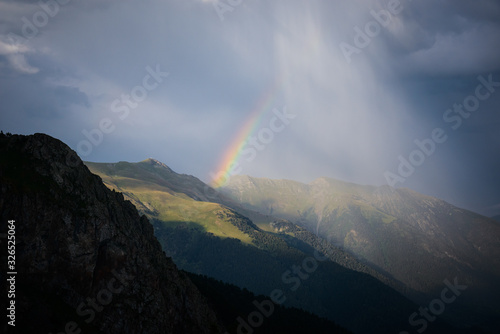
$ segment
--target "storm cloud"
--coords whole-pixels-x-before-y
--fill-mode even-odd
[[[251,161],[240,160],[242,173],[262,177],[285,178],[308,182],[322,175],[357,183],[379,185],[387,184],[386,172],[397,174],[401,156],[406,160],[418,147],[414,142],[432,138],[433,129],[441,128],[447,136],[404,181],[395,185],[442,198],[456,205],[489,215],[500,214],[500,114],[500,87],[493,85],[494,91],[455,129],[444,118],[446,111],[475,93],[480,77],[500,82],[500,3],[496,1],[409,0],[329,1],[200,0],[92,1],[49,0],[45,1],[0,1],[0,127],[3,131],[26,134],[42,131],[62,140],[76,150],[94,129],[102,132],[102,138],[95,137],[91,149],[79,153],[88,161],[139,161],[153,156],[178,172],[192,174],[209,183],[226,151],[263,98],[268,98],[259,127],[264,127],[273,116],[273,109],[285,108],[297,117],[272,139]],[[169,74],[152,89],[142,89],[148,70],[157,68]],[[116,99],[129,109],[125,118],[111,106]]]

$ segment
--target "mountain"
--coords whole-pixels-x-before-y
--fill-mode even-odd
[[[469,211],[458,208],[444,201],[406,189],[394,189],[387,186],[378,187],[357,185],[327,178],[320,178],[308,184],[287,180],[275,180],[245,176],[233,176],[220,192],[249,209],[289,220],[343,248],[374,268],[379,268],[410,288],[407,295],[422,304],[438,296],[445,286],[442,282],[455,279],[467,287],[467,291],[448,307],[443,316],[463,324],[478,324],[490,328],[499,326],[495,319],[499,319],[498,302],[500,291],[498,284],[500,277],[500,225],[491,219]],[[416,291],[423,294],[415,294],[410,291]]]
[[[173,172],[169,167],[154,159],[148,159],[135,164],[126,162],[110,163],[96,163],[86,162],[87,167],[94,173],[101,177],[105,185],[114,190],[122,192],[138,209],[152,219],[163,221],[164,226],[173,227],[177,226],[179,222],[184,222],[189,225],[221,237],[233,237],[241,240],[247,244],[251,239],[237,228],[230,224],[220,225],[218,215],[229,210],[217,203],[221,201],[220,195],[193,176]]]
[[[101,163],[85,162],[91,171],[101,177],[106,185],[111,189],[122,192],[136,207],[153,221],[160,221],[158,229],[166,227],[177,227],[181,222],[187,226],[210,233],[220,238],[231,237],[239,240],[245,244],[252,244],[252,239],[248,234],[243,232],[228,220],[220,217],[231,215],[230,212],[235,212],[251,219],[252,227],[257,233],[268,232],[276,233],[290,242],[306,244],[327,254],[336,262],[350,269],[356,270],[371,275],[394,288],[405,290],[401,283],[360,263],[351,255],[336,247],[329,244],[314,234],[300,227],[285,220],[246,209],[228,197],[224,196],[195,177],[176,173],[164,164],[154,159],[150,158],[137,163],[120,162],[116,163]]]
[[[496,216],[491,217],[492,219],[498,222],[500,222],[500,215],[496,215]]]
[[[151,217],[159,219],[165,222],[172,221],[189,221],[192,215],[198,215],[218,206],[212,204],[219,204],[235,210],[249,218],[262,229],[271,231],[270,223],[276,218],[267,215],[263,215],[256,211],[248,210],[229,198],[222,195],[217,191],[194,176],[176,173],[163,163],[151,158],[137,163],[122,162],[112,163],[102,163],[84,162],[90,170],[101,177],[108,187],[124,193],[140,211]],[[205,229],[214,219],[202,219],[198,216],[198,222],[203,224]],[[218,233],[215,229],[209,232]],[[215,228],[212,223],[211,229]],[[168,206],[163,205],[168,202]],[[165,214],[172,215],[167,217]]]
[[[217,192],[194,177],[176,173],[154,158],[136,163],[121,162],[115,163],[86,163],[90,170],[100,176],[109,188],[120,191],[136,205],[138,209],[149,217],[155,229],[155,233],[163,248],[181,269],[210,277],[248,289],[255,293],[269,296],[277,291],[283,294],[287,306],[299,307],[331,320],[358,333],[378,333],[397,332],[410,326],[408,318],[419,308],[396,291],[381,282],[399,284],[389,277],[357,261],[354,257],[303,228],[283,219],[279,219],[247,209]],[[440,320],[436,320],[426,331],[430,333],[458,333]],[[256,223],[246,216],[257,217]]]
[[[73,151],[61,142],[43,134],[28,136],[6,136],[2,134],[0,138],[0,202],[1,232],[3,236],[15,234],[15,258],[9,258],[11,266],[9,277],[9,288],[13,293],[9,300],[15,302],[15,333],[49,332],[140,333],[223,333],[215,315],[200,292],[184,273],[178,271],[171,259],[166,257],[154,235],[152,226],[146,217],[139,215],[135,207],[119,193],[107,189],[98,177],[90,173]],[[6,272],[4,267],[0,275],[5,292]],[[2,321],[3,334],[13,328]],[[7,251],[1,251],[2,263],[7,263]]]
[[[245,331],[252,323],[261,334],[290,333],[307,333],[310,328],[319,333],[351,333],[332,322],[303,311],[272,304],[269,300],[228,284],[221,283],[208,278],[179,271],[170,258],[166,257],[153,233],[153,228],[147,218],[139,215],[136,208],[119,193],[108,189],[100,178],[90,173],[73,151],[60,141],[42,134],[30,136],[2,135],[0,140],[0,216],[3,222],[0,226],[0,242],[8,241],[10,254],[2,252],[2,263],[9,264],[9,271],[1,272],[2,289],[9,298],[2,303],[8,313],[7,322],[2,323],[2,333],[32,333],[36,332],[67,333],[229,333]],[[262,324],[259,316],[255,310],[262,311]]]
[[[267,296],[262,295],[256,296],[248,290],[229,284],[208,277],[186,272],[188,276],[200,290],[203,294],[207,296],[211,306],[216,312],[218,317],[225,324],[226,328],[229,333],[247,333],[253,330],[258,334],[287,334],[294,333],[337,334],[344,334],[353,333],[323,318],[318,317],[313,314],[294,308],[287,308],[283,306],[272,303]],[[257,316],[256,311],[260,313],[262,317]],[[254,330],[251,325],[258,325]]]

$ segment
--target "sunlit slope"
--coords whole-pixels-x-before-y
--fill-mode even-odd
[[[378,332],[391,332],[400,329],[407,321],[407,317],[416,307],[394,290],[405,291],[405,286],[382,271],[375,270],[360,262],[350,254],[330,244],[315,234],[285,220],[280,220],[268,214],[260,214],[215,191],[195,177],[176,173],[165,165],[152,158],[138,163],[86,163],[90,170],[101,177],[107,186],[123,193],[125,197],[133,202],[139,210],[150,218],[155,230],[155,234],[167,255],[172,257],[179,268],[192,272],[205,275],[246,288],[257,293],[266,294],[278,287],[290,291],[289,281],[283,278],[284,273],[314,254],[315,250],[327,255],[328,261],[322,262],[311,278],[300,284],[301,288],[286,295],[289,305],[299,307],[338,322],[353,330],[374,332],[374,326],[379,328]],[[366,214],[390,223],[393,219],[377,211],[372,213],[367,207]],[[290,192],[286,198],[295,209],[304,204],[302,200],[296,200]],[[363,321],[359,322],[361,312]]]
[[[316,235],[286,221],[279,221],[271,215],[265,215],[245,208],[230,199],[219,194],[194,177],[182,174],[177,174],[165,165],[153,159],[148,159],[138,163],[121,162],[112,164],[100,163],[87,163],[88,167],[95,173],[99,175],[107,186],[121,192],[138,207],[140,211],[148,215],[155,223],[167,228],[174,228],[180,224],[197,229],[203,232],[208,232],[220,237],[229,237],[237,239],[247,244],[257,245],[262,248],[273,248],[272,244],[280,245],[283,251],[288,252],[284,239],[295,249],[299,250],[305,247],[312,247],[329,255],[333,261],[347,268],[361,272],[367,273],[399,291],[405,290],[403,286],[387,275],[376,271],[360,263],[351,255],[335,247],[330,247],[327,242]],[[251,220],[236,217],[236,213],[228,209],[229,207]],[[209,199],[222,202],[223,204],[201,201]],[[266,239],[267,245],[261,241]],[[286,199],[292,201],[293,197]],[[264,231],[272,233],[267,235]]]
[[[181,192],[177,192],[171,189],[181,189],[177,179],[179,174],[175,174],[166,166],[151,159],[135,164],[124,162],[110,164],[106,163],[96,163],[86,162],[87,167],[94,173],[101,177],[106,186],[122,193],[142,212],[152,219],[159,221],[166,227],[173,227],[182,224],[211,233],[219,237],[229,237],[238,239],[245,243],[250,243],[252,239],[249,235],[244,233],[226,219],[229,209],[217,203],[198,201]],[[195,182],[191,176],[182,176],[187,184]]]

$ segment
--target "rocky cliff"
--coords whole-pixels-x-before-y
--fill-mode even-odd
[[[62,142],[43,134],[28,136],[6,136],[2,134],[0,138],[0,228],[2,248],[2,286],[6,283],[7,243],[7,226],[9,220],[14,220],[16,243],[15,272],[16,332],[92,333],[215,333],[222,332],[215,316],[197,289],[185,275],[179,272],[171,259],[166,257],[153,233],[153,229],[146,217],[140,216],[134,206],[123,198],[122,194],[107,190],[99,177],[91,174],[74,152]],[[3,321],[3,333],[13,329]]]

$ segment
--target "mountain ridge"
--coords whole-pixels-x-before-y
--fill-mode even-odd
[[[238,313],[253,306],[252,299],[260,301],[263,297],[237,291],[235,286],[216,284],[204,277],[196,277],[196,283],[191,282],[196,276],[178,270],[171,258],[166,256],[153,232],[153,226],[121,193],[107,188],[100,177],[92,174],[72,150],[60,141],[44,134],[25,136],[1,134],[0,142],[0,217],[15,224],[17,241],[16,313],[16,329],[2,323],[3,332],[30,333],[38,331],[54,332],[131,333],[223,333],[239,331]],[[322,333],[352,333],[332,322],[297,309],[277,306],[275,315],[258,329],[260,333],[276,333],[276,328],[300,328],[299,333],[312,326]],[[227,305],[214,305],[227,293],[231,294]],[[0,235],[6,235],[7,224],[0,224]],[[6,261],[6,255],[2,252],[1,259]]]
[[[163,252],[153,233],[153,228],[145,216],[139,216],[135,207],[119,193],[110,190],[103,185],[100,178],[91,173],[71,149],[58,140],[43,134],[37,134],[30,136],[0,135],[0,214],[2,221],[16,220],[16,277],[17,333],[42,331],[81,330],[99,333],[161,333],[223,333],[215,315],[195,286]],[[1,232],[6,233],[7,224],[0,224]],[[7,334],[7,323],[1,325]],[[6,252],[2,252],[2,260],[6,260]]]
[[[283,226],[287,226],[287,230],[293,229],[296,233],[299,229],[301,233],[305,233],[306,229],[302,231],[298,226],[290,227],[291,223],[284,221],[279,224],[273,216],[265,216],[268,218],[264,224],[258,224],[254,227],[267,231],[281,233],[283,232]],[[225,207],[241,213],[242,211],[246,213],[243,208],[228,200],[219,194],[218,196],[213,196],[200,198],[200,196],[193,196],[194,200],[205,202],[214,199]],[[85,162],[90,169],[95,173],[101,176],[106,184],[110,187],[123,191],[118,185],[118,183],[111,184],[108,179],[109,175],[105,175],[106,170],[101,167],[108,164],[106,163],[101,163]],[[145,163],[152,164],[165,168],[170,172],[179,176],[184,177],[185,175],[174,172],[166,165],[153,158],[149,158],[147,159],[136,163],[120,162],[132,166],[140,166]],[[155,214],[145,206],[144,202],[138,201],[135,195],[129,191],[124,191],[125,194],[130,197],[136,206],[140,208],[146,213],[153,214],[152,218]],[[372,273],[373,276],[396,288],[401,288],[399,283],[390,281],[385,277]],[[196,179],[199,184],[203,184],[205,187],[209,187],[200,180],[193,176],[188,176],[191,178]],[[309,235],[306,239],[317,238],[315,235]],[[208,194],[213,194],[213,189],[205,192]],[[189,191],[182,192],[186,195]],[[346,258],[351,255],[345,254]],[[191,216],[188,212],[186,216]],[[275,227],[280,224],[280,228]],[[215,235],[222,236],[219,234],[215,233]],[[211,232],[214,233],[213,229]]]
[[[231,198],[247,208],[291,221],[317,234],[387,272],[413,289],[424,294],[429,298],[438,293],[446,276],[452,274],[459,277],[470,286],[470,290],[456,305],[469,304],[469,311],[487,306],[494,315],[495,301],[500,292],[495,283],[500,277],[500,228],[493,220],[470,211],[458,208],[442,200],[418,193],[406,188],[390,189],[386,187],[362,186],[326,178],[320,178],[308,184],[293,181],[275,180],[245,176],[233,176],[225,186],[220,189],[221,193]],[[420,295],[407,295],[424,303]],[[481,317],[480,312],[475,312],[475,317]],[[457,312],[456,319],[463,318]]]
[[[374,282],[373,278],[361,277],[371,270],[361,264],[350,255],[323,241],[313,234],[287,221],[278,221],[273,217],[265,214],[259,217],[268,221],[255,224],[247,218],[235,213],[240,207],[235,207],[235,202],[228,203],[224,195],[218,194],[214,198],[223,204],[218,210],[224,214],[212,216],[211,221],[219,221],[222,226],[236,226],[251,238],[251,242],[244,245],[235,236],[227,237],[220,234],[209,232],[205,216],[200,216],[200,210],[196,207],[206,204],[199,202],[209,198],[190,197],[191,209],[174,219],[162,217],[155,215],[151,216],[157,237],[161,241],[165,251],[170,254],[183,270],[210,276],[234,284],[248,288],[254,292],[267,294],[273,288],[283,286],[283,291],[289,288],[279,279],[288,267],[300,262],[317,251],[329,255],[332,264],[321,263],[320,268],[311,280],[299,290],[297,297],[288,296],[292,306],[305,307],[296,303],[301,299],[320,298],[312,304],[326,304],[320,308],[308,306],[308,311],[315,309],[318,315],[325,316],[346,327],[372,333],[377,331],[351,318],[356,306],[348,305],[349,313],[344,313],[345,319],[334,317],[339,311],[334,298],[326,301],[318,295],[344,295],[348,291],[352,291],[351,299],[370,298],[352,290],[352,286],[344,275],[354,275],[361,285],[366,286],[364,291],[368,294],[366,287],[370,286],[379,293],[388,295],[381,300],[395,298],[395,303],[399,305],[398,311],[391,310],[393,318],[403,310],[402,319],[412,312],[412,307],[384,287]],[[109,187],[120,189],[128,196],[136,196],[143,207],[150,204],[159,212],[178,210],[173,207],[163,207],[151,197],[147,184],[142,182],[144,163],[123,163],[119,168],[127,171],[126,175],[131,177],[132,169],[136,171],[135,180],[142,185],[122,183],[119,170],[111,170],[103,164],[87,162],[88,167],[95,173],[101,176]],[[172,188],[165,189],[163,193],[169,193],[169,200],[171,204],[187,194],[197,192],[192,187],[203,190],[207,185],[198,180],[187,185],[182,194],[172,192]],[[327,272],[338,280],[339,287],[329,287],[322,293],[313,292],[326,284]],[[382,333],[388,330],[387,324],[371,318],[368,323],[380,323]],[[384,281],[384,276],[377,272],[372,272],[370,276],[377,277],[377,281]],[[167,185],[160,181],[153,185],[156,193],[160,184]],[[358,271],[361,275],[347,274],[350,270]],[[388,305],[379,305],[381,314]],[[390,331],[402,329],[406,320],[399,326]],[[445,327],[436,324],[437,328],[441,328],[441,332],[445,332]],[[375,311],[371,309],[366,316]],[[198,228],[200,224],[206,229]],[[242,260],[250,263],[241,263]]]

